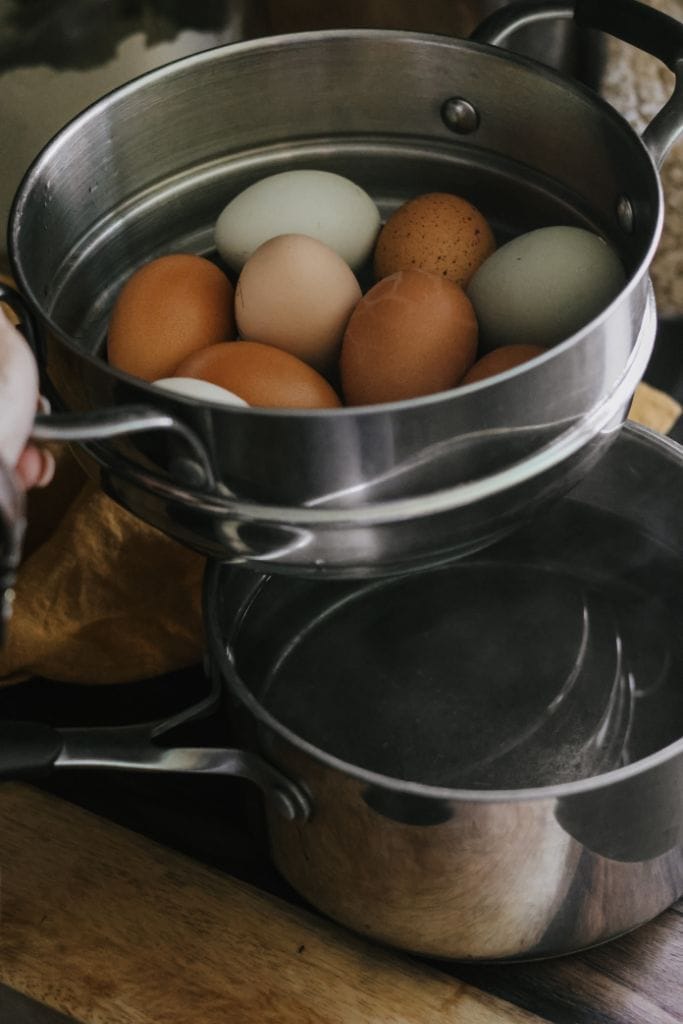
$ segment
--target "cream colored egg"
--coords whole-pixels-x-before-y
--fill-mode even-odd
[[[187,377],[166,378],[155,381],[155,385],[183,396],[210,403],[237,406],[249,406],[246,401],[227,389],[203,380]]]
[[[342,258],[325,244],[306,235],[288,234],[271,239],[258,248],[245,265],[238,280],[235,295],[235,317],[241,336],[274,346],[290,353],[323,373],[330,372],[337,357],[346,325],[353,310],[361,298],[361,289],[356,277]]]

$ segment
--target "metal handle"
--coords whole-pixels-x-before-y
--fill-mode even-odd
[[[643,133],[643,140],[657,166],[661,165],[671,147],[683,131],[683,23],[636,0],[575,0],[571,2],[550,2],[546,0],[523,0],[502,8],[483,21],[470,37],[473,41],[493,45],[501,45],[518,29],[535,23],[558,18],[573,18],[579,27],[600,30],[649,53],[663,62],[674,72],[676,79],[674,90],[670,98]]]
[[[148,734],[134,727],[127,729],[66,729],[62,731],[63,745],[54,763],[55,767],[79,768],[84,767],[153,772],[215,775],[246,779],[257,785],[265,798],[279,815],[288,820],[307,820],[310,815],[310,803],[302,790],[257,754],[234,748],[163,748],[148,742]]]
[[[287,820],[307,820],[311,812],[309,799],[300,788],[257,754],[238,749],[163,747],[153,741],[179,725],[208,716],[217,706],[220,699],[220,680],[216,677],[208,696],[197,704],[170,718],[146,724],[116,727],[72,728],[57,729],[40,723],[0,722],[0,779],[26,778],[48,773],[57,768],[101,768],[148,772],[170,772],[215,775],[246,779],[256,784],[276,812]]]
[[[62,413],[40,414],[36,416],[31,436],[34,441],[81,442],[109,440],[113,438],[158,430],[172,431],[182,436],[192,453],[193,461],[185,466],[185,482],[212,492],[216,490],[216,480],[206,449],[195,433],[181,421],[172,415],[144,405],[132,405],[90,411],[85,413]]]
[[[192,453],[193,461],[184,466],[184,482],[213,492],[216,488],[216,482],[209,457],[203,444],[194,432],[175,416],[141,404],[90,411],[83,413],[64,413],[40,414],[36,416],[31,437],[33,441],[72,442],[99,441],[156,430],[172,431],[182,436]],[[19,325],[42,371],[39,347],[40,333],[31,311],[19,293],[9,285],[0,282],[0,301],[6,302],[19,318]]]

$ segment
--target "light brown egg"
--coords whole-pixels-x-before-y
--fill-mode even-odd
[[[107,351],[110,364],[144,380],[152,381],[173,375],[178,364],[196,350],[233,336],[235,332],[233,305],[234,289],[226,275],[209,260],[195,254],[172,254],[154,260],[136,270],[121,289],[113,309],[108,330]]]
[[[337,358],[344,330],[353,309],[361,297],[360,285],[349,267],[341,257],[323,242],[301,234],[278,235],[261,245],[244,265],[236,286],[235,307],[237,325],[242,337],[255,338],[289,352],[323,372],[329,371]]]
[[[243,340],[218,343],[193,354],[177,368],[176,376],[202,379],[229,390],[252,406],[287,408],[335,408],[341,405],[338,395],[321,374],[292,354],[270,345],[254,341]]]
[[[464,287],[477,269],[496,248],[495,238],[489,224],[477,208],[463,198],[445,193],[427,193],[405,203],[392,214],[380,232],[374,254],[374,273],[378,280],[401,270],[418,269],[443,276]]]
[[[457,385],[476,358],[478,328],[472,305],[461,287],[446,278],[416,270],[407,270],[385,278],[370,289],[355,309],[345,332],[340,361],[342,388],[347,403],[351,405],[370,404],[410,398],[446,390]]]
[[[495,349],[483,356],[473,365],[460,382],[461,385],[473,383],[502,373],[509,369],[522,364],[544,353],[547,349],[540,346],[519,344],[505,346]]]

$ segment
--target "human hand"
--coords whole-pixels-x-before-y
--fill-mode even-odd
[[[48,485],[54,473],[54,459],[50,453],[30,443],[29,439],[36,412],[40,404],[38,370],[32,353],[26,341],[0,308],[0,459],[13,469],[25,489]]]

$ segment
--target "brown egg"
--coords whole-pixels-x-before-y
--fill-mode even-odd
[[[469,384],[502,373],[507,370],[530,360],[544,353],[547,349],[539,346],[518,344],[505,346],[493,350],[482,357],[473,365],[460,382],[461,385]]]
[[[237,323],[241,336],[256,338],[289,352],[323,372],[329,371],[336,361],[345,327],[353,309],[362,296],[360,285],[349,267],[337,253],[321,241],[301,234],[287,234],[274,237],[259,246],[243,267],[236,287],[235,306]]]
[[[202,379],[229,390],[252,406],[287,408],[335,408],[341,405],[340,399],[329,383],[313,368],[295,356],[276,347],[259,342],[244,340],[219,343],[194,353],[177,368],[176,376]]]
[[[233,286],[225,274],[209,260],[195,254],[173,254],[156,259],[139,268],[127,281],[118,296],[109,323],[107,351],[110,364],[133,375],[149,381],[171,376],[180,362],[196,350],[235,335],[233,306],[234,298]]]
[[[477,269],[496,248],[495,238],[488,223],[476,207],[463,198],[445,193],[429,193],[417,197],[404,204],[393,213],[380,232],[374,254],[374,273],[378,280],[401,270],[416,269],[441,275],[464,287]]]
[[[378,403],[410,398],[442,391],[457,385],[476,357],[478,329],[473,307],[461,287],[446,278],[416,270],[407,270],[385,278],[370,289],[354,310],[344,336],[340,361],[342,388],[347,403],[353,405]]]

